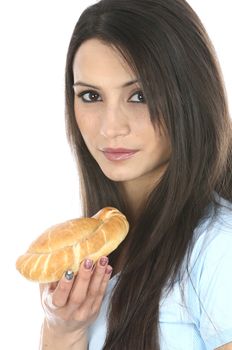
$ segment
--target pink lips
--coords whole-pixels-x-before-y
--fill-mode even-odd
[[[139,151],[135,150],[120,148],[105,148],[101,151],[103,151],[103,153],[108,160],[116,161],[117,160],[123,160],[131,158],[136,152],[138,152]]]

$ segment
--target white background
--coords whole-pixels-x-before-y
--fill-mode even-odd
[[[27,0],[8,0],[0,3],[0,154],[0,167],[1,245],[0,255],[1,277],[0,282],[1,310],[1,343],[0,348],[29,350],[38,349],[40,329],[43,313],[40,304],[38,285],[23,278],[15,269],[16,258],[23,253],[31,242],[45,229],[51,225],[80,215],[79,185],[76,167],[66,140],[64,120],[64,68],[67,49],[74,26],[81,13],[87,7],[96,1],[70,0],[66,1],[44,0],[37,1]],[[189,3],[201,18],[215,46],[223,72],[231,111],[232,85],[232,67],[231,36],[232,32],[230,4],[229,0],[189,0]]]

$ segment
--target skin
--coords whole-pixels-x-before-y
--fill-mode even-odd
[[[216,348],[215,350],[232,350],[232,343],[229,343],[221,347]]]
[[[122,88],[123,83],[136,79],[134,74],[122,60],[118,53],[110,47],[103,44],[94,38],[83,43],[75,55],[73,67],[74,82],[80,81],[101,87],[96,92],[102,102],[86,103],[77,95],[85,90],[89,90],[89,87],[75,86],[75,113],[77,122],[83,137],[90,152],[97,162],[106,176],[112,180],[120,182],[126,199],[134,215],[142,201],[151,188],[159,179],[166,167],[170,156],[170,146],[167,135],[161,131],[159,127],[154,128],[151,122],[147,105],[140,102],[145,97],[140,93],[135,93],[142,90],[138,83]],[[59,282],[40,286],[41,294],[41,300],[45,313],[45,320],[41,340],[42,348],[53,349],[56,341],[56,348],[72,349],[73,344],[80,350],[87,348],[87,329],[97,316],[111,275],[112,269],[107,260],[105,266],[101,266],[99,258],[93,269],[86,269],[83,262],[76,277],[69,281],[64,276]],[[123,161],[113,162],[107,160],[101,150],[106,147],[135,149],[139,151],[131,158]],[[83,97],[88,99],[88,94]]]
[[[99,89],[77,85],[74,87],[75,95],[75,115],[78,126],[89,151],[96,161],[105,175],[110,179],[121,183],[124,195],[134,216],[135,216],[150,190],[156,185],[166,169],[171,155],[171,145],[165,128],[154,127],[151,122],[148,108],[146,104],[140,102],[139,95],[134,93],[142,89],[138,83],[122,88],[123,83],[138,79],[121,57],[117,51],[94,38],[84,42],[76,53],[73,65],[74,84],[79,81],[98,87]],[[101,150],[106,147],[119,148],[138,149],[139,151],[133,158],[121,161],[113,162],[105,158]],[[232,350],[232,344],[227,344],[216,350]],[[77,96],[82,92],[90,90],[97,94],[93,96],[87,92],[82,98]],[[84,100],[94,102],[85,104]],[[140,103],[132,103],[133,100]]]
[[[111,47],[103,44],[97,39],[90,39],[83,43],[76,53],[73,66],[74,84],[79,81],[99,87],[100,90],[77,85],[74,87],[75,95],[75,110],[76,120],[87,147],[105,175],[111,180],[120,182],[126,199],[133,214],[136,215],[137,210],[151,189],[157,183],[167,166],[171,151],[170,143],[166,132],[157,126],[154,128],[150,118],[149,111],[146,103],[141,103],[141,96],[135,92],[142,91],[139,82],[123,88],[123,83],[138,79],[122,59],[118,52]],[[105,158],[101,150],[105,147],[135,149],[140,151],[128,160],[113,162]],[[77,94],[90,90],[94,91],[97,95],[94,99],[88,92],[81,98]],[[84,100],[93,101],[85,104]]]
[[[75,114],[77,123],[88,149],[106,176],[113,181],[120,182],[123,193],[134,216],[135,216],[150,190],[157,184],[167,167],[171,152],[170,144],[167,133],[164,128],[154,127],[151,122],[147,105],[140,100],[141,95],[135,93],[142,90],[138,83],[122,88],[123,84],[137,78],[120,56],[113,48],[102,44],[98,39],[90,39],[82,44],[75,56],[73,67],[74,83],[80,81],[100,87],[100,90],[82,86],[75,86]],[[87,330],[89,326],[96,318],[99,312],[106,289],[113,269],[108,263],[107,256],[106,265],[102,266],[99,260],[92,269],[87,269],[83,262],[76,277],[69,281],[64,277],[57,283],[40,285],[42,303],[45,313],[45,320],[41,340],[41,349],[73,349],[77,348],[81,350],[87,349]],[[117,148],[126,148],[139,150],[133,157],[127,160],[114,162],[107,160],[101,150],[106,147]],[[86,93],[83,98],[78,97],[79,93],[90,90],[95,92],[97,102],[85,103],[82,99],[90,100],[90,94]],[[232,350],[231,344],[217,349]]]
[[[40,349],[53,350],[51,349],[62,350],[70,350],[74,349],[87,350],[87,330],[90,324],[96,319],[112,272],[112,268],[108,263],[108,257],[103,257],[105,264],[101,265],[101,257],[98,261],[92,268],[86,268],[84,261],[80,266],[77,276],[68,281],[64,275],[60,281],[55,283],[45,284],[40,284],[41,300],[45,315],[44,323],[41,332]]]

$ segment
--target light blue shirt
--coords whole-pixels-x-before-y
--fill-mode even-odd
[[[220,197],[220,202],[228,208],[220,208],[219,214],[213,222],[210,218],[210,215],[201,222],[194,232],[195,242],[191,255],[189,270],[189,274],[185,274],[185,276],[181,283],[177,281],[174,286],[173,290],[168,294],[164,291],[160,302],[160,315],[159,319],[160,333],[160,346],[161,350],[213,350],[222,345],[232,341],[232,204]],[[97,319],[91,326],[89,330],[89,350],[102,350],[106,335],[107,322],[106,315],[112,291],[118,277],[118,274],[111,278]],[[184,292],[184,303],[182,298],[181,291]]]

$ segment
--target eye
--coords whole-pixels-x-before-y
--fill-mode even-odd
[[[131,98],[136,95],[140,96],[139,97],[137,101],[133,101],[133,103],[146,103],[145,99],[143,95],[142,91],[137,91],[137,92],[133,94]]]
[[[84,91],[78,94],[78,97],[82,99],[83,102],[88,103],[96,102],[97,100],[97,98],[96,97],[100,95],[96,92],[91,90],[88,91]],[[84,95],[86,95],[90,98],[88,99],[84,98]]]
[[[100,96],[97,92],[92,90],[87,90],[89,91],[84,91],[79,93],[77,96],[82,99],[83,102],[86,103],[90,103],[102,101],[103,100],[98,100],[99,95]],[[131,97],[130,99],[131,101],[132,97],[137,95],[139,96],[137,100],[132,101],[132,103],[146,103],[146,102],[143,95],[142,91],[137,91]],[[86,94],[87,98],[83,96],[85,96]]]

